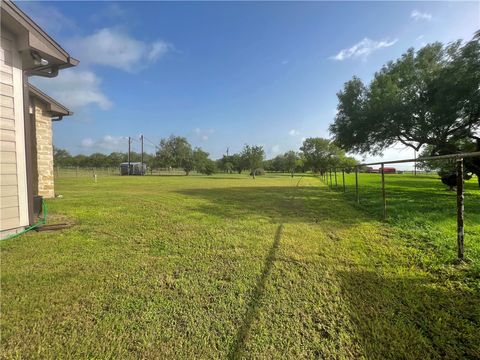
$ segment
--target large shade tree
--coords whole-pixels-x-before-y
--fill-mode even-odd
[[[418,151],[427,147],[430,155],[439,155],[464,151],[473,148],[480,152],[480,33],[470,41],[466,43],[458,41],[445,46],[440,43],[429,44],[417,51],[410,49],[397,60],[389,63],[376,73],[371,83],[367,86],[359,79],[355,77],[344,85],[343,90],[338,93],[338,110],[334,123],[329,127],[335,142],[347,151],[357,153],[381,154],[385,149],[396,143],[401,143]],[[480,159],[466,161],[466,166],[469,171],[480,176]]]
[[[256,175],[258,169],[262,166],[265,155],[264,150],[262,146],[255,146],[245,145],[241,153],[241,157],[243,160],[246,166],[245,168],[249,169],[253,178],[255,179]]]
[[[186,138],[172,135],[169,138],[161,139],[160,144],[156,153],[157,162],[162,166],[166,166],[179,168],[183,168],[187,176],[192,171],[194,167],[193,150]]]

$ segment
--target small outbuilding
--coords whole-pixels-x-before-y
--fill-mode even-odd
[[[145,175],[146,171],[146,164],[139,162],[125,162],[120,164],[120,171],[121,175]]]

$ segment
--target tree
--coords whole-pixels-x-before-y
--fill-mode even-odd
[[[245,159],[239,154],[233,154],[230,158],[233,169],[235,171],[239,174],[246,168]]]
[[[338,159],[338,163],[337,167],[338,167],[345,170],[348,174],[349,173],[360,163],[353,157],[347,156],[340,156]]]
[[[298,158],[297,154],[293,151],[289,151],[285,153],[283,157],[284,159],[285,168],[291,173],[292,178],[293,178],[295,171],[296,166],[297,164]]]
[[[389,63],[376,73],[372,82],[366,87],[359,78],[354,78],[345,84],[344,89],[337,94],[338,98],[337,115],[330,129],[335,141],[345,150],[356,153],[380,154],[388,147],[399,142],[418,151],[428,145],[429,155],[438,155],[465,151],[464,144],[475,142],[475,150],[480,152],[480,137],[477,133],[480,129],[480,34],[477,33],[473,40],[464,44],[459,41],[445,46],[439,43],[430,44],[417,51],[410,49],[397,60]],[[480,184],[480,158],[465,163],[467,170],[478,175]]]
[[[263,169],[266,171],[275,171],[274,164],[274,159],[268,159],[263,161]]]
[[[456,173],[456,159],[449,159],[447,160],[429,160],[421,161],[417,163],[417,167],[424,170],[429,171],[436,171],[440,177],[445,177]],[[468,181],[471,177],[472,172],[467,169],[475,166],[475,158],[465,158],[464,161],[464,176]],[[469,140],[465,140],[461,144],[457,144],[457,148],[462,148],[466,152],[474,152],[476,147],[475,142]],[[423,150],[420,155],[420,157],[428,157],[432,156],[432,152],[435,155],[442,155],[440,154],[435,154],[432,145],[427,145]]]
[[[277,155],[276,157],[272,159],[272,169],[275,171],[280,172],[284,172],[286,168],[285,165],[285,159],[284,155]]]
[[[317,173],[319,172],[322,174],[330,168],[335,166],[339,166],[339,159],[345,156],[345,153],[340,149],[330,140],[322,138],[308,138],[305,139],[301,148],[300,149],[303,154],[306,167]]]
[[[75,166],[82,167],[86,167],[90,166],[90,164],[89,157],[85,155],[80,154],[75,156],[72,159],[72,164]]]
[[[126,162],[127,160],[127,156],[125,153],[117,152],[111,152],[107,157],[107,162],[108,166],[119,167],[122,162]]]
[[[191,147],[186,138],[172,135],[168,138],[160,140],[160,145],[156,155],[158,162],[162,166],[169,166],[183,169],[187,176],[194,169],[193,152]]]
[[[53,147],[53,154],[54,162],[55,166],[65,166],[72,165],[72,156],[66,150]]]
[[[265,156],[264,150],[262,146],[255,146],[245,145],[242,151],[241,156],[247,166],[246,166],[251,172],[252,177],[255,179],[257,170],[261,167]]]
[[[212,159],[207,159],[207,160],[204,165],[204,166],[201,171],[201,173],[207,175],[211,175],[215,173],[216,171],[216,165],[215,161],[211,160]]]
[[[90,155],[88,159],[88,165],[92,167],[100,167],[105,166],[105,165],[107,162],[107,157],[105,154],[99,153],[94,153]]]
[[[208,153],[204,151],[200,148],[195,148],[193,151],[193,163],[195,170],[201,173],[206,173],[207,166],[208,167],[210,167],[211,163],[210,165],[211,160],[209,158],[209,153]]]
[[[232,161],[230,156],[223,155],[222,158],[218,159],[216,162],[216,168],[217,168],[222,171],[229,173],[230,173],[234,170],[233,167]]]

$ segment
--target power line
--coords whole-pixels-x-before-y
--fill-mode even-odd
[[[147,137],[143,136],[143,139],[150,143],[153,147],[154,146],[157,150],[161,148],[160,147],[154,143],[149,139]]]

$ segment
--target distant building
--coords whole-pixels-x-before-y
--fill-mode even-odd
[[[381,172],[381,168],[375,169],[371,167],[367,167],[366,173],[379,173]],[[396,173],[396,168],[390,167],[384,167],[384,173]]]
[[[139,162],[133,162],[127,163],[129,162],[125,162],[120,164],[120,171],[121,175],[145,175],[146,171],[146,164]]]

